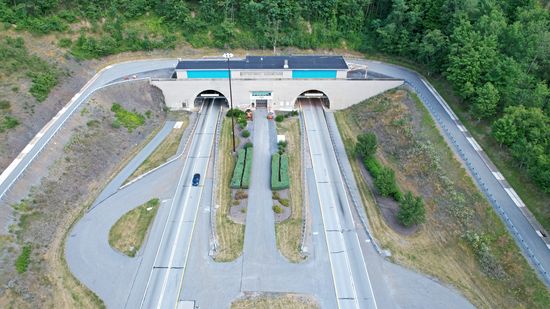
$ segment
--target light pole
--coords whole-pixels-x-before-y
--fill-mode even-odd
[[[230,93],[229,102],[231,113],[231,120],[232,126],[231,124],[232,134],[232,140],[233,152],[235,152],[235,142],[234,121],[234,117],[232,101],[232,94],[231,77],[230,64],[230,60],[233,56],[233,54],[231,53],[225,53],[224,52],[223,57],[227,59],[228,78],[229,84],[229,91]]]

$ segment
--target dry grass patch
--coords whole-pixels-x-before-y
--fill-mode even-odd
[[[299,118],[296,117],[287,118],[282,122],[277,123],[277,133],[285,135],[287,143],[287,152],[289,159],[289,168],[290,182],[289,195],[291,216],[286,220],[276,224],[276,235],[277,245],[283,255],[292,262],[301,262],[304,258],[301,252],[302,226],[302,211],[303,203],[301,162],[301,150],[300,127]]]
[[[231,122],[230,118],[224,117],[223,121],[219,146],[218,169],[219,167],[219,180],[218,187],[216,191],[219,207],[216,213],[216,227],[218,243],[218,248],[215,260],[219,262],[225,262],[234,260],[242,253],[244,242],[244,225],[233,222],[229,217],[229,213],[231,206],[231,189],[229,187],[235,162],[235,157],[232,153]]]
[[[234,301],[231,305],[231,309],[282,309],[286,308],[299,309],[315,309],[320,307],[313,298],[307,295],[291,294],[267,293],[269,294],[256,294],[248,295],[241,299]]]
[[[160,203],[159,199],[155,198],[150,200],[125,214],[113,225],[109,233],[109,243],[112,247],[126,255],[134,257],[141,247],[151,224],[158,210]]]
[[[170,158],[175,155],[180,144],[183,134],[189,123],[189,113],[182,113],[177,120],[182,122],[182,126],[179,128],[173,128],[172,130],[147,159],[145,159],[142,163],[132,174],[126,181],[125,183],[127,183],[139,176],[157,167],[166,162]]]
[[[407,91],[401,89],[388,92],[335,114],[367,213],[372,230],[382,246],[391,250],[394,261],[435,277],[458,288],[476,307],[507,308],[545,308],[550,302],[550,294],[527,263],[497,215],[479,191],[468,174],[457,160],[439,132],[428,112],[415,95]],[[396,171],[396,177],[400,187],[423,196],[426,203],[427,220],[415,234],[409,237],[398,234],[386,224],[361,173],[361,164],[351,152],[358,134],[367,131],[375,132],[379,141],[378,158]],[[489,250],[492,261],[480,257],[480,252],[472,240],[467,240],[472,233],[480,235],[483,243]]]

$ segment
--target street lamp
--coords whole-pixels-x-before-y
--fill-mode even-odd
[[[231,125],[232,131],[232,138],[233,152],[235,152],[235,142],[234,121],[234,117],[232,101],[232,94],[231,77],[230,64],[230,60],[234,55],[231,53],[225,53],[224,52],[223,57],[227,59],[227,67],[228,73],[229,89],[230,93],[229,102],[231,112],[231,116],[232,126]]]

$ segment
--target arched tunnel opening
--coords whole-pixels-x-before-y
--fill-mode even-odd
[[[226,107],[230,107],[227,99],[225,95],[218,91],[214,90],[204,90],[197,95],[194,101],[194,107],[198,107],[206,103],[207,104],[215,103],[216,104],[220,104]]]
[[[324,92],[317,90],[309,90],[300,94],[297,98],[295,104],[295,108],[299,108],[300,104],[305,103],[311,104],[320,105],[324,106],[326,109],[330,109],[330,101],[328,97]]]

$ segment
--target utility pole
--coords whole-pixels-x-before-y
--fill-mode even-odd
[[[234,117],[232,101],[232,94],[231,75],[230,64],[230,60],[233,56],[233,54],[231,53],[224,53],[223,57],[227,59],[227,67],[228,73],[229,89],[230,95],[229,102],[231,113],[231,122],[232,136],[232,140],[233,152],[237,151],[236,150],[235,143],[234,120]]]

